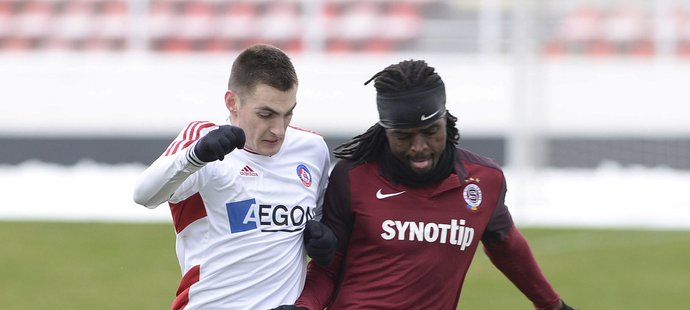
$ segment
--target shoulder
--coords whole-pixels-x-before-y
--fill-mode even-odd
[[[212,129],[217,124],[207,121],[193,121],[190,122],[182,128],[175,139],[173,140],[164,153],[165,157],[166,156],[172,155],[183,149],[188,147],[202,136]]]
[[[297,128],[290,125],[286,130],[285,139],[283,143],[284,150],[280,151],[287,156],[293,156],[301,161],[309,161],[318,162],[330,166],[330,154],[328,146],[322,136],[315,132]]]
[[[320,140],[324,140],[323,136],[319,133],[315,131],[294,126],[290,125],[291,126],[288,126],[286,130],[293,136],[300,139],[304,139],[317,141]]]
[[[345,176],[349,174],[352,170],[356,169],[360,169],[360,168],[369,166],[371,164],[363,163],[357,163],[356,161],[349,159],[339,159],[335,164],[332,170],[331,175],[338,175]]]
[[[350,178],[350,172],[355,165],[354,161],[347,159],[338,159],[331,170],[329,176],[329,188],[337,188],[341,189],[345,188],[349,188]]]
[[[473,177],[478,183],[480,178],[483,185],[493,187],[500,192],[504,193],[506,186],[506,177],[500,165],[492,158],[475,153],[466,149],[456,148],[456,166],[455,164],[456,171],[461,178],[467,180],[464,182],[472,182]]]
[[[185,140],[192,141],[196,140],[210,131],[218,125],[216,123],[208,121],[198,120],[200,121],[192,121],[186,124],[180,131],[177,138],[179,140]]]
[[[314,145],[320,147],[327,148],[326,143],[322,135],[317,132],[293,126],[289,126],[286,130],[286,142],[293,143],[299,145]]]
[[[299,132],[301,132],[307,134],[315,135],[321,137],[321,134],[315,131],[299,127],[292,125],[290,125],[288,126],[289,130],[293,130]]]
[[[216,123],[208,121],[198,120],[200,121],[192,121],[190,122],[182,128],[181,132],[184,133],[189,133],[189,134],[201,132],[202,130],[216,126]]]
[[[472,164],[482,166],[491,169],[496,170],[502,173],[502,169],[495,159],[482,155],[478,154],[474,152],[463,148],[457,147],[455,153],[456,162],[457,160],[464,164]]]
[[[335,164],[333,170],[344,171],[350,170],[355,164],[356,163],[352,160],[348,159],[339,159]]]

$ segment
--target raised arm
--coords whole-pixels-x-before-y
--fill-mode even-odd
[[[236,148],[243,148],[245,140],[244,132],[238,127],[230,125],[219,126],[213,130],[215,124],[207,122],[192,122],[185,128],[158,159],[141,174],[136,183],[133,197],[135,202],[149,208],[154,208],[168,200],[188,177],[203,167],[206,163],[223,159],[225,155],[229,153]]]

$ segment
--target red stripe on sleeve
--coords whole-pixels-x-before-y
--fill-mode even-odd
[[[179,233],[190,224],[199,219],[206,217],[207,215],[201,194],[197,193],[178,203],[169,203],[173,219],[173,222],[176,232]]]
[[[196,121],[198,122],[194,122],[188,126],[187,130],[184,132],[182,140],[178,141],[177,142],[175,146],[172,150],[171,155],[176,153],[180,148],[179,148],[181,144],[186,143],[184,142],[189,141],[189,138],[192,137],[197,127],[201,122]]]
[[[200,138],[200,134],[203,129],[215,126],[215,124],[211,123],[204,123],[203,125],[199,126],[199,127],[195,132],[194,136],[192,138],[185,142],[183,146],[182,145],[182,149],[186,148]]]
[[[181,140],[179,137],[174,140],[169,146],[164,154],[166,156],[170,156],[168,155],[174,154],[173,150],[176,149],[180,142],[181,141],[183,141],[187,139],[188,133],[191,127],[195,126],[199,121],[189,123],[181,132],[182,136]]]
[[[169,146],[164,153],[165,157],[166,156],[172,155],[183,149],[187,147],[200,138],[202,130],[211,127],[216,126],[216,124],[210,122],[204,121],[196,121],[192,122],[185,127],[178,136]]]
[[[189,301],[189,291],[191,286],[199,281],[200,275],[200,265],[195,265],[186,272],[181,281],[177,290],[176,297],[173,302],[171,309],[174,310],[181,310],[185,308]]]

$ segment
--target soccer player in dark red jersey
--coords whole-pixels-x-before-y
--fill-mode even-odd
[[[378,123],[335,150],[335,156],[341,159],[331,172],[324,204],[323,222],[334,231],[338,239],[336,257],[328,268],[310,263],[305,288],[294,306],[282,306],[278,309],[421,309],[456,309],[465,277],[480,241],[493,264],[507,276],[538,309],[570,309],[546,279],[533,256],[526,240],[516,227],[505,204],[506,181],[502,170],[493,160],[458,147],[459,133],[456,124],[457,118],[447,112],[445,87],[441,77],[424,60],[408,60],[389,66],[372,77],[377,93]]]

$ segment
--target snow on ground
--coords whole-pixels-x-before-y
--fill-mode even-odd
[[[72,167],[36,162],[27,162],[18,166],[0,166],[0,186],[5,194],[5,201],[0,208],[0,219],[103,221],[130,221],[151,222],[170,221],[170,212],[165,206],[152,210],[136,205],[133,201],[132,196],[135,179],[144,167],[138,164],[113,166],[84,162]]]
[[[545,170],[529,172],[519,172],[506,168],[509,190],[506,200],[518,226],[613,227],[661,229],[690,229],[690,195],[686,192],[690,183],[690,172],[658,168],[621,167],[611,164],[592,170]],[[4,201],[0,208],[0,220],[56,220],[142,222],[171,222],[168,206],[164,205],[152,210],[135,204],[132,200],[132,193],[135,180],[144,168],[142,165],[105,165],[83,162],[71,167],[35,162],[28,162],[15,166],[0,166],[0,186],[4,194]]]
[[[594,170],[580,169],[543,170],[530,173],[516,174],[510,170],[506,171],[509,191],[506,201],[518,224],[544,226],[604,227],[656,228],[661,229],[690,229],[690,196],[687,192],[690,184],[690,171],[681,171],[662,168],[622,167],[609,163]]]

